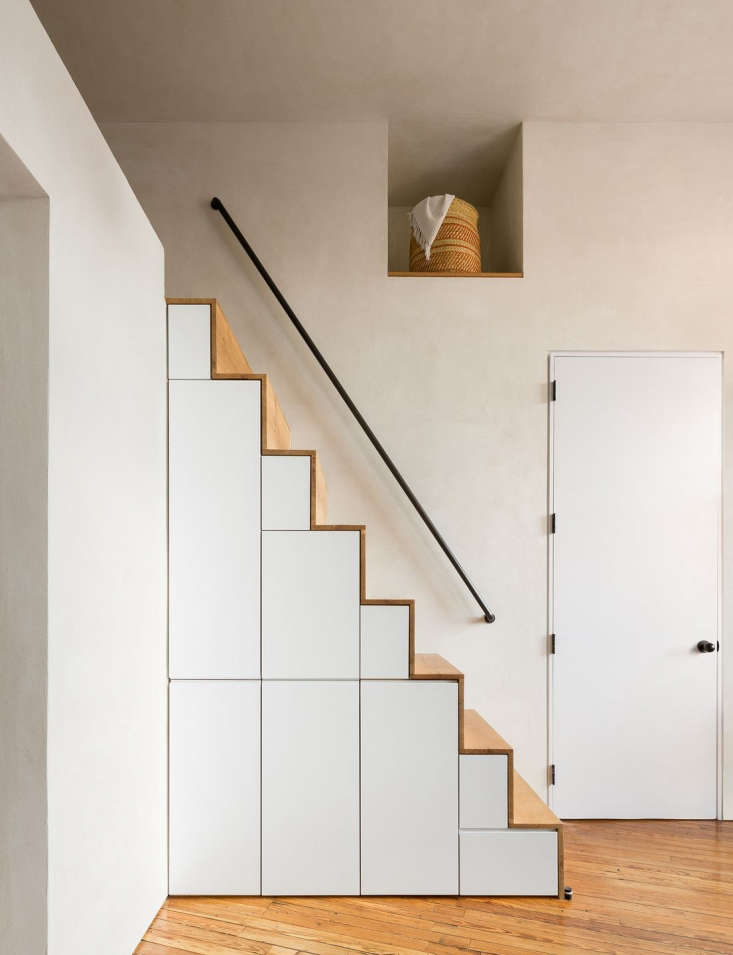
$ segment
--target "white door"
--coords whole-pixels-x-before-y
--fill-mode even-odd
[[[551,623],[557,650],[551,658],[552,762],[555,766],[555,785],[549,788],[553,807],[562,818],[712,818],[716,817],[717,689],[721,505],[721,355],[555,355],[551,363],[557,398],[551,405],[551,511],[555,513],[555,533],[551,535]]]

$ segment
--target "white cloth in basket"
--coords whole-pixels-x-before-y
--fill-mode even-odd
[[[426,260],[429,261],[431,246],[441,226],[455,195],[446,194],[437,196],[429,196],[413,207],[408,215],[413,235],[423,250]]]

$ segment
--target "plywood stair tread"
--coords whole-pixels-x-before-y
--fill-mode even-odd
[[[426,679],[463,680],[463,673],[437,653],[416,653],[414,657],[414,663],[412,677],[418,679]]]
[[[513,809],[511,826],[522,828],[549,828],[556,829],[562,826],[561,821],[530,786],[518,772],[513,770]]]
[[[490,726],[476,710],[468,709],[464,711],[464,743],[463,752],[469,754],[504,754],[509,755],[513,752],[512,748],[500,734]]]

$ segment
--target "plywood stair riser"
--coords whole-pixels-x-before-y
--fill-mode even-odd
[[[361,607],[406,607],[408,611],[408,661],[407,676],[413,681],[454,682],[457,688],[458,718],[458,757],[504,756],[507,762],[507,828],[532,831],[551,830],[557,832],[558,894],[563,892],[562,828],[560,821],[514,769],[513,749],[474,709],[464,710],[464,674],[438,654],[415,652],[415,601],[410,599],[373,599],[366,596],[365,526],[361,525],[327,525],[327,500],[326,483],[316,450],[292,450],[290,430],[268,375],[254,373],[216,299],[167,299],[169,305],[187,305],[206,306],[210,311],[210,379],[215,380],[247,380],[260,382],[261,457],[309,458],[309,523],[301,526],[312,531],[359,532],[359,600]],[[475,836],[477,829],[464,834]]]

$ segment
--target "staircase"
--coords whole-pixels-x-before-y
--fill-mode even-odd
[[[474,710],[463,710],[464,675],[438,654],[415,654],[415,608],[413,600],[375,600],[366,597],[364,526],[326,524],[326,487],[316,451],[290,450],[290,431],[268,376],[253,372],[216,300],[168,299],[169,398],[170,893],[204,895],[557,895],[562,889],[562,830],[560,822],[513,768],[513,748]]]

